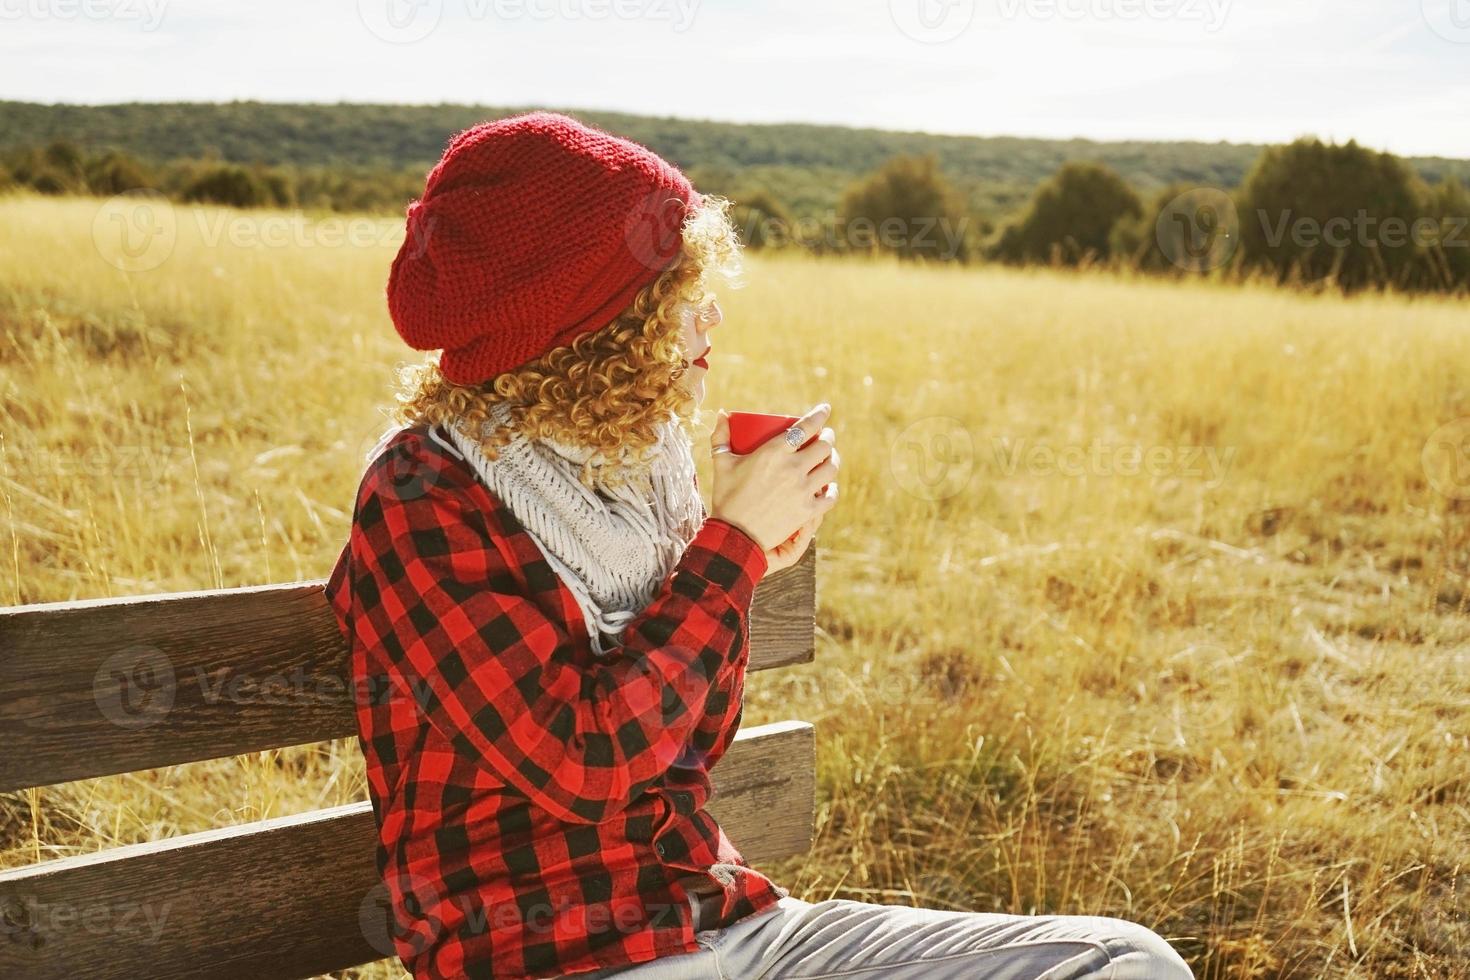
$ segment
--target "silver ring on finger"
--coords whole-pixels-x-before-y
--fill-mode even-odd
[[[785,434],[785,438],[788,444],[794,449],[799,449],[806,440],[806,435],[803,429],[798,425],[793,425],[786,430]]]
[[[733,453],[729,443],[720,443],[713,446],[711,450],[712,454],[719,453]]]

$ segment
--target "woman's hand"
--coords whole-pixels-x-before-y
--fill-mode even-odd
[[[765,552],[768,562],[768,566],[765,574],[769,575],[793,566],[799,562],[825,517],[825,513],[820,513],[803,525],[792,538]],[[831,483],[827,492],[835,500],[838,485]]]
[[[822,519],[836,502],[838,462],[834,431],[824,426],[805,448],[795,449],[783,438],[772,438],[745,456],[721,451],[712,455],[714,479],[710,516],[720,518],[742,529],[764,550],[770,564],[767,573],[790,566],[800,559]],[[825,423],[832,409],[826,404],[813,408],[796,422],[808,434]],[[711,439],[712,447],[729,442],[728,413],[721,409]]]

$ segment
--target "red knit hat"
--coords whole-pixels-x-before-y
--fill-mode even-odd
[[[483,382],[609,323],[679,255],[683,218],[701,199],[680,171],[643,146],[587,126],[567,116],[549,112],[534,112],[477,125],[455,135],[427,179],[423,196],[407,208],[407,235],[394,261],[387,286],[388,307],[398,334],[415,350],[443,349],[439,367],[447,379],[460,385]]]

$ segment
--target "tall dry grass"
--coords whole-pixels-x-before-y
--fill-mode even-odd
[[[746,723],[800,716],[819,723],[819,828],[815,853],[772,870],[799,895],[1018,912],[1103,913],[1141,920],[1174,940],[1202,977],[1465,977],[1470,935],[1470,599],[1470,474],[1445,463],[1470,414],[1470,309],[1451,300],[1328,296],[1050,271],[905,267],[886,261],[827,261],[752,258],[747,289],[725,293],[705,405],[793,412],[828,398],[843,460],[842,500],[821,530],[817,662],[751,678]],[[0,200],[0,520],[0,604],[228,586],[325,576],[346,535],[362,455],[378,432],[392,365],[411,356],[387,323],[381,291],[401,221],[364,225],[350,244],[311,224],[279,245],[256,241],[283,215],[175,208],[176,245],[158,267],[128,274],[115,268],[117,231],[98,201]],[[0,796],[0,867],[365,798],[356,745],[345,741]],[[387,963],[360,974],[398,975]]]

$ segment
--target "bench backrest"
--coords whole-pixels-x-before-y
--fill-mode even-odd
[[[356,735],[346,648],[317,581],[252,588],[0,608],[0,792]],[[314,812],[225,827],[0,871],[0,977],[115,978],[198,976],[268,978],[306,977],[391,956],[389,909],[375,866],[376,833],[370,803],[364,801]],[[810,848],[814,814],[814,732],[809,724],[791,721],[742,730],[715,772],[711,812],[752,864],[790,857]],[[799,564],[764,580],[756,590],[750,623],[751,671],[810,661],[814,651],[816,543]]]

